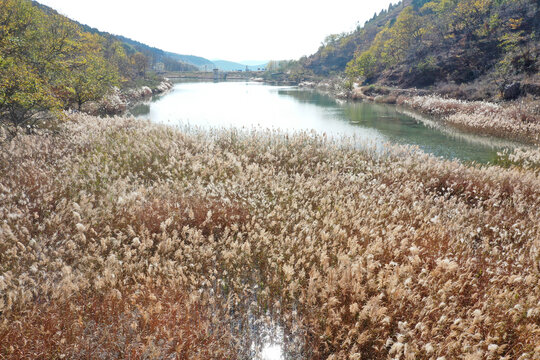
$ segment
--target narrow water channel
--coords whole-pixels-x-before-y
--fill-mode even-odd
[[[420,116],[398,106],[365,102],[343,102],[316,91],[294,87],[274,86],[251,82],[177,82],[172,91],[145,104],[140,104],[131,110],[134,116],[149,118],[154,122],[174,125],[189,124],[204,127],[228,127],[249,128],[254,127],[280,129],[288,131],[311,130],[333,136],[355,136],[359,141],[377,145],[388,143],[414,145],[426,152],[449,159],[486,163],[495,159],[497,152],[506,147],[513,147],[519,144],[504,140],[462,133],[440,125],[440,121],[424,116]]]

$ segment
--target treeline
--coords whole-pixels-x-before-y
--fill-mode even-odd
[[[415,86],[422,87],[441,82],[468,83],[486,75],[500,86],[518,78],[536,76],[540,67],[539,61],[540,49],[539,43],[540,29],[539,0],[405,0],[376,15],[363,26],[348,34],[341,34],[328,37],[317,52],[302,62],[306,70],[321,75],[345,72],[350,78],[368,83],[379,82],[407,87]]]
[[[303,57],[300,61],[292,60],[275,60],[269,61],[266,65],[266,70],[265,77],[269,80],[273,76],[285,74],[289,80],[294,81],[301,81],[304,79],[305,71],[302,64]]]
[[[16,132],[17,128],[23,126],[31,126],[37,122],[37,114],[46,110],[54,112],[69,108],[80,108],[86,102],[101,99],[113,86],[126,87],[142,85],[151,80],[155,80],[155,75],[148,71],[152,67],[154,59],[149,52],[144,53],[133,46],[119,40],[113,36],[102,36],[98,33],[85,31],[80,25],[48,8],[37,5],[28,0],[1,0],[0,5],[0,122],[9,132]],[[176,70],[181,69],[183,65],[172,59],[166,65]]]

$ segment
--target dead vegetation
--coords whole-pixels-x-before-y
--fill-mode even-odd
[[[254,359],[270,337],[282,344],[286,359],[382,359],[391,358],[536,359],[540,357],[540,182],[538,172],[526,168],[474,167],[441,160],[404,147],[359,150],[344,140],[332,140],[309,133],[290,135],[273,132],[256,132],[179,130],[126,118],[102,119],[77,114],[58,134],[23,135],[1,146],[0,163],[0,358],[111,358]]]
[[[506,106],[494,103],[479,101],[467,101],[443,98],[438,96],[414,96],[410,97],[401,97],[396,101],[401,105],[406,105],[416,110],[439,117],[447,124],[464,130],[480,134],[495,136],[502,138],[511,138],[536,144],[540,144],[540,117],[534,101],[530,104],[524,103],[510,103]]]

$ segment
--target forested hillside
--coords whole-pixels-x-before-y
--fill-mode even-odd
[[[0,3],[0,118],[3,124],[10,124],[14,126],[29,125],[35,121],[35,114],[44,110],[59,110],[75,103],[80,107],[83,103],[102,97],[110,87],[143,76],[147,61],[142,54],[136,53],[129,56],[120,42],[104,38],[98,35],[85,32],[77,25],[68,19],[55,13],[47,13],[26,0],[5,0]]]
[[[160,62],[165,70],[172,71],[198,71],[198,65],[190,60],[188,55],[186,58],[178,58],[184,56],[166,52],[161,49],[155,48],[142,43],[120,35],[114,35],[107,32],[101,31],[88,25],[71,20],[76,24],[85,32],[96,34],[106,39],[107,41],[114,42],[120,41],[126,52],[129,54],[142,53],[146,58],[149,66],[153,68],[159,67]],[[41,4],[36,1],[32,1],[33,5],[50,15],[58,15],[57,11],[47,6]]]
[[[27,0],[3,0],[0,4],[0,121],[9,132],[23,126],[31,126],[39,119],[35,115],[45,110],[54,112],[69,108],[79,108],[87,102],[101,99],[114,86],[125,88],[146,85],[158,85],[160,80],[151,70],[159,61],[170,70],[195,70],[194,66],[179,62],[166,56],[163,51],[125,38],[120,38],[77,23],[49,8]]]
[[[164,53],[169,57],[178,61],[194,65],[195,66],[199,69],[202,70],[206,69],[209,70],[213,69],[214,65],[211,61],[205,58],[197,56],[191,55],[184,55],[168,52]]]
[[[382,10],[379,14],[375,14],[370,20],[365,23],[363,27],[359,26],[351,33],[334,34],[327,36],[316,53],[308,57],[301,60],[304,67],[317,75],[330,75],[344,71],[348,62],[353,58],[355,52],[367,50],[375,38],[378,32],[388,24],[394,22],[397,17],[403,8],[411,3],[411,0],[406,0],[396,5],[390,5],[388,9]]]
[[[538,40],[540,33],[539,1],[533,0],[406,0],[396,5],[391,6],[351,33],[329,36],[315,54],[301,61],[304,68],[318,75],[326,75],[345,71],[350,78],[367,83],[380,83],[405,87],[424,87],[439,83],[452,83],[459,84],[482,80],[500,88],[515,81],[537,82],[538,78],[540,46]]]

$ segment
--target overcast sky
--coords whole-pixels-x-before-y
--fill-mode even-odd
[[[398,1],[380,0],[276,0],[264,1],[242,0],[188,0],[37,0],[65,15],[80,22],[111,33],[122,35],[155,47],[182,54],[195,55],[213,59],[223,59],[231,61],[293,59],[314,53],[327,35],[353,30],[358,22],[362,24],[377,12]]]

